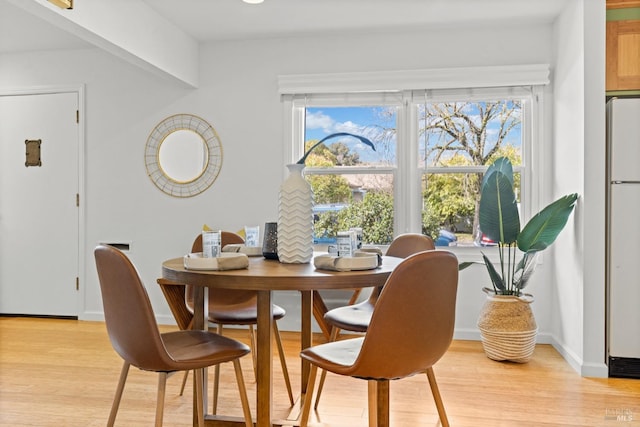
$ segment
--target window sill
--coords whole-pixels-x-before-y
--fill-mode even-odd
[[[459,262],[476,262],[483,263],[482,256],[483,252],[492,262],[499,262],[499,257],[497,247],[486,247],[464,246],[437,246],[435,250],[446,250],[455,254]],[[328,244],[314,244],[314,251],[319,252],[328,252]],[[378,247],[384,254],[388,248],[388,245],[364,245],[367,247]]]

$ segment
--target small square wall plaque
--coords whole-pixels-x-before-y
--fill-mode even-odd
[[[26,158],[25,165],[26,167],[33,166],[42,166],[41,157],[41,145],[42,141],[39,139],[37,140],[25,140],[26,152]]]

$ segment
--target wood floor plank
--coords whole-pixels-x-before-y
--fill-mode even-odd
[[[574,427],[640,427],[640,380],[583,378],[574,371],[550,345],[537,345],[532,362],[525,364],[502,363],[489,360],[484,354],[480,342],[455,340],[445,357],[433,368],[451,425],[458,427],[544,427],[551,426]],[[105,426],[122,362],[112,349],[103,323],[67,320],[0,317],[0,427],[67,426],[72,427]],[[318,412],[314,416],[318,427],[367,427],[367,386],[365,381],[328,374]],[[391,425],[399,427],[438,426],[438,417],[425,374],[391,383]],[[116,422],[116,426],[149,426],[153,424],[157,382],[157,375],[131,368]],[[191,386],[186,386],[184,396],[178,396],[182,374],[169,377],[166,394],[165,426],[191,426]],[[222,366],[219,413],[242,417],[232,364]],[[294,391],[300,389],[299,333],[281,332]],[[285,420],[290,408],[279,364],[274,362],[274,418]],[[242,363],[252,410],[255,414],[255,381],[250,357],[244,357]],[[229,336],[248,343],[248,332],[244,330],[227,330]],[[321,342],[325,338],[320,334],[314,338]],[[162,327],[164,332],[176,327]]]

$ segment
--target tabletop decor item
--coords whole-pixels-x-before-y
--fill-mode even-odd
[[[260,226],[244,226],[244,232],[245,236],[244,237],[246,246],[251,247],[259,247],[259,242]]]
[[[562,197],[550,204],[532,218],[521,230],[517,201],[514,190],[513,168],[511,162],[504,156],[494,161],[487,170],[483,178],[479,208],[479,224],[481,232],[488,238],[496,242],[500,262],[497,269],[486,255],[482,254],[493,288],[485,288],[484,292],[488,294],[478,322],[484,349],[488,357],[495,360],[508,360],[518,362],[526,362],[531,358],[536,341],[537,327],[530,307],[533,297],[522,292],[533,272],[536,264],[536,255],[554,242],[574,209],[579,194],[573,193]],[[473,262],[460,263],[460,269],[468,268]]]
[[[264,229],[264,234],[262,250],[262,254],[264,258],[269,259],[273,259],[278,260],[277,245],[277,222],[266,222]]]
[[[225,270],[246,269],[249,265],[248,256],[245,254],[232,252],[230,253],[222,253],[217,257],[206,257],[201,253],[192,253],[188,254],[183,257],[185,269],[192,270]]]
[[[221,231],[216,231],[209,229],[205,227],[202,232],[202,240],[203,252],[202,250],[203,257],[210,258],[214,258],[220,256],[221,250]]]
[[[307,263],[311,260],[313,253],[313,190],[302,174],[305,164],[288,164],[289,175],[280,188],[279,199],[278,234],[277,246],[278,260],[283,263]]]
[[[339,132],[327,136],[310,147],[298,162],[288,165],[289,175],[280,187],[279,198],[279,206],[277,251],[280,262],[285,263],[309,263],[313,255],[313,192],[309,183],[304,179],[303,172],[306,159],[313,149],[327,140],[333,138],[347,136],[356,138],[370,147],[375,151],[375,147],[371,141],[364,137],[345,132]]]

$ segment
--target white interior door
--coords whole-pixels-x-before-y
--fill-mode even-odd
[[[79,96],[77,92],[0,96],[0,313],[38,315],[77,316],[79,308],[76,281],[79,274],[79,209],[76,203],[79,185],[79,127],[76,121]],[[26,140],[41,140],[41,166],[26,166]]]

